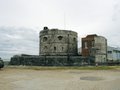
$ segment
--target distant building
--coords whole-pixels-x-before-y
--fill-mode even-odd
[[[91,34],[93,35],[88,35],[84,38],[82,38],[82,56],[89,57],[87,56],[91,56],[95,57],[95,62],[102,63],[106,62],[107,58],[107,39],[105,37],[96,35],[97,34]]]
[[[120,48],[117,48],[108,46],[107,49],[107,56],[108,62],[118,62],[119,61],[120,63]]]

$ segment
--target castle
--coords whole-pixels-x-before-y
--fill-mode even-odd
[[[102,36],[99,36],[95,34],[91,35],[86,36],[88,37],[82,38],[82,52],[80,56],[78,53],[78,36],[76,32],[69,30],[50,29],[48,27],[44,27],[42,31],[40,31],[39,38],[39,55],[26,55],[28,54],[14,55],[11,59],[10,64],[13,65],[29,65],[46,66],[44,65],[51,66],[61,66],[72,65],[77,66],[75,65],[92,64],[90,65],[97,63],[105,63],[107,60],[107,39]]]

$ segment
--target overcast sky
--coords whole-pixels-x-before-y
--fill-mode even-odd
[[[94,33],[107,38],[109,46],[120,47],[120,34],[119,36],[120,30],[120,1],[118,0],[0,0],[0,57],[6,58],[10,58],[12,55],[24,53],[31,54],[38,54],[39,44],[39,31],[43,29],[44,26],[48,26],[50,28],[54,28],[72,30],[77,32],[79,37],[79,47],[81,43],[81,40],[80,42],[81,37],[85,37],[88,34],[94,34]]]

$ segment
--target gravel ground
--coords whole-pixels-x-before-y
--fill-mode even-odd
[[[120,90],[120,71],[116,70],[43,70],[39,70],[21,69],[15,69],[5,68],[1,70],[0,71],[0,90]]]

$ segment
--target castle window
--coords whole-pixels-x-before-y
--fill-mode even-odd
[[[48,47],[46,46],[44,46],[44,52],[47,52]]]
[[[64,48],[62,46],[62,52]]]
[[[56,51],[56,47],[54,47],[54,51]]]
[[[61,40],[62,40],[63,36],[58,36],[58,39]]]
[[[47,46],[45,46],[44,49],[47,49]]]
[[[47,41],[47,37],[44,37],[43,40],[43,42]]]
[[[73,41],[76,41],[76,38],[73,38]]]

